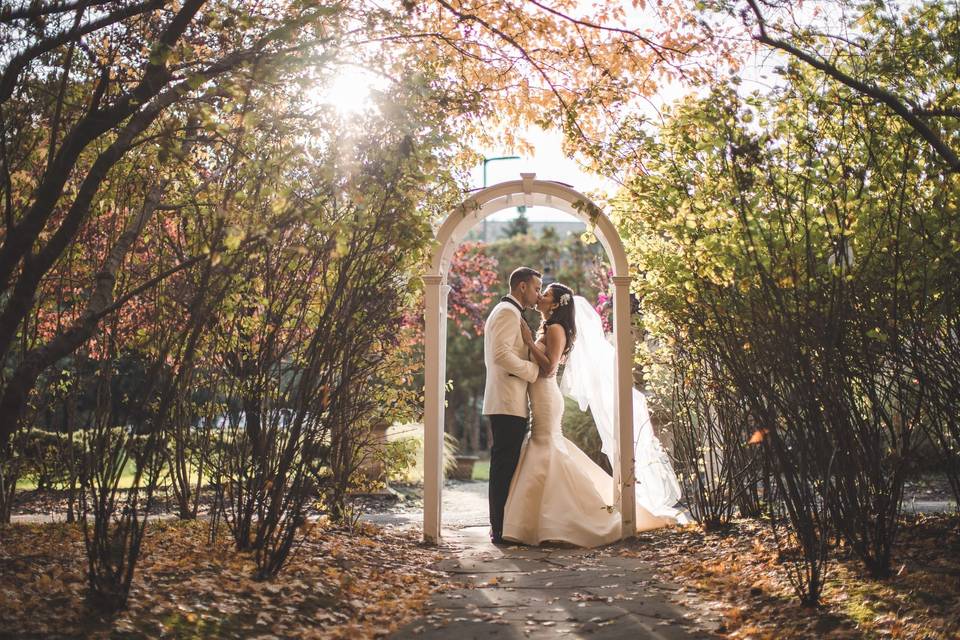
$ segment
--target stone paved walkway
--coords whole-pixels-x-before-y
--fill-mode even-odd
[[[718,616],[687,599],[687,591],[679,585],[656,578],[650,561],[643,558],[643,540],[592,550],[554,547],[494,546],[487,539],[487,527],[477,526],[445,530],[442,547],[445,559],[435,568],[449,573],[453,579],[463,582],[465,587],[435,595],[428,604],[427,615],[399,629],[391,639],[415,638],[467,640],[486,638],[560,638],[684,640],[694,638],[714,638],[712,631],[719,626]]]
[[[643,539],[594,550],[513,546],[500,548],[488,543],[486,482],[447,482],[442,492],[444,536],[441,549],[445,558],[437,567],[465,587],[434,596],[429,603],[426,616],[398,630],[391,639],[415,638],[465,640],[489,638],[518,638],[665,639],[715,638],[720,618],[680,585],[655,578],[655,559],[645,556]],[[365,514],[364,519],[386,526],[421,529],[422,507],[418,499],[402,500],[385,509]],[[904,502],[905,511],[938,511],[954,507],[941,500],[913,500]]]

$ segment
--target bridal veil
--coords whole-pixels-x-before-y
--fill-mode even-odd
[[[614,421],[614,400],[616,361],[616,349],[606,338],[600,316],[583,296],[574,296],[577,337],[573,347],[567,358],[560,384],[561,391],[567,396],[577,401],[582,411],[590,410],[602,441],[602,450],[613,467],[616,448],[616,427]],[[634,453],[636,465],[636,502],[653,515],[675,519],[682,524],[688,519],[674,507],[681,497],[681,490],[668,456],[654,432],[644,394],[633,388]]]

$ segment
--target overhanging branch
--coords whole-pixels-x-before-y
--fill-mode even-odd
[[[935,151],[948,165],[951,172],[960,172],[960,159],[937,132],[923,120],[920,114],[931,115],[911,108],[905,100],[889,91],[870,83],[855,78],[823,58],[807,52],[782,39],[774,37],[768,32],[766,22],[755,0],[746,0],[757,21],[758,33],[753,37],[759,42],[782,51],[804,62],[837,81],[880,104],[885,105],[901,118],[932,147]],[[945,113],[938,113],[934,115],[949,115]]]

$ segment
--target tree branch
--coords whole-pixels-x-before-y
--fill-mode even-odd
[[[55,112],[52,120],[46,170],[48,172],[52,164],[61,122],[62,110],[73,58],[76,47],[76,42],[72,41],[69,47],[63,63],[62,77],[56,101]],[[84,11],[89,3],[89,0],[79,2],[72,30],[78,29],[80,25]]]
[[[66,43],[77,39],[87,34],[109,26],[133,16],[148,12],[163,6],[166,0],[148,0],[110,13],[100,18],[81,25],[76,25],[69,30],[47,38],[22,51],[11,59],[0,76],[0,104],[5,103],[11,96],[21,73],[31,61]]]
[[[579,26],[589,28],[594,30],[611,32],[631,37],[643,43],[656,53],[659,59],[663,62],[668,64],[672,64],[666,57],[663,52],[668,51],[672,53],[684,55],[690,51],[683,51],[654,42],[645,36],[634,30],[625,28],[615,27],[599,24],[576,18],[551,7],[545,5],[537,0],[526,0],[530,3],[547,12]]]
[[[33,20],[44,16],[70,12],[81,7],[102,5],[110,3],[114,0],[76,0],[72,2],[56,2],[46,5],[41,5],[35,2],[30,2],[24,6],[17,9],[7,6],[0,8],[0,23],[9,23],[18,20]]]
[[[497,37],[503,40],[513,47],[527,63],[531,65],[543,79],[568,116],[572,116],[573,111],[545,70],[527,51],[516,39],[477,15],[463,12],[455,8],[445,0],[437,0],[439,4],[461,20],[471,22],[475,22]],[[582,138],[587,139],[586,135],[575,118],[570,117],[570,121]]]
[[[45,174],[35,192],[34,199],[24,215],[7,233],[0,248],[0,291],[6,290],[17,263],[27,254],[51,214],[80,155],[90,142],[141,109],[143,105],[160,92],[170,79],[170,74],[160,60],[147,65],[142,80],[132,91],[104,110],[96,108],[80,119],[67,136],[49,169]],[[157,46],[170,47],[182,34],[205,0],[188,0],[159,37]],[[101,81],[94,93],[94,103],[98,102],[97,93],[105,90],[105,81]]]
[[[110,146],[99,155],[81,183],[76,196],[60,225],[46,244],[30,257],[30,267],[21,275],[0,314],[0,359],[7,353],[21,321],[29,312],[36,290],[44,276],[72,242],[89,212],[89,207],[111,168],[124,156],[139,134],[146,130],[164,110],[181,99],[191,88],[190,80],[185,80],[164,91],[142,111],[136,114],[124,127]],[[259,55],[259,49],[250,49],[231,53],[212,64],[199,75],[205,79],[214,78]]]
[[[917,107],[912,110],[917,116],[932,117],[943,117],[960,118],[960,108],[923,108]]]
[[[757,20],[759,33],[754,37],[757,41],[782,51],[804,62],[832,78],[879,103],[888,107],[910,125],[935,151],[948,165],[951,172],[960,172],[960,158],[946,143],[941,136],[935,131],[898,96],[882,88],[851,76],[824,59],[806,52],[786,41],[772,36],[768,32],[765,20],[755,0],[746,0]]]

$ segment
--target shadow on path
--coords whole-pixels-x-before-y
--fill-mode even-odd
[[[630,542],[593,550],[555,547],[494,546],[487,540],[487,527],[467,527],[457,530],[445,530],[441,550],[446,558],[435,568],[464,583],[466,587],[434,595],[428,604],[427,615],[399,629],[390,638],[422,638],[466,640],[485,638],[573,638],[612,639],[616,638],[673,640],[717,637],[711,632],[720,625],[716,616],[689,608],[682,604],[685,591],[677,584],[655,578],[650,561],[617,555],[626,543],[632,551],[642,551],[642,543]]]

